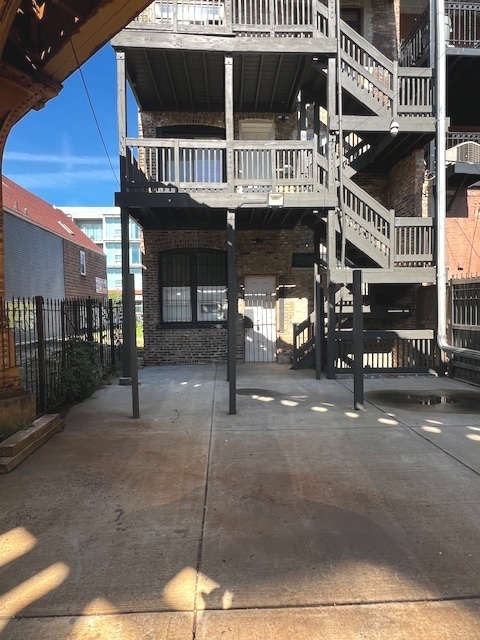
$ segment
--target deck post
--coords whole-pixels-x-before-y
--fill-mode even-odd
[[[233,99],[233,57],[229,56],[225,56],[224,62],[225,66],[225,119],[226,141],[226,171],[227,189],[229,193],[233,193],[234,189],[234,163],[233,152],[234,130]]]
[[[237,296],[235,246],[235,211],[228,210],[227,213],[227,268],[228,290],[228,313],[227,360],[227,364],[229,388],[229,415],[236,415],[236,332],[237,310]]]
[[[314,301],[315,323],[314,329],[315,331],[315,365],[316,379],[320,379],[323,359],[324,335],[324,293],[320,279],[320,241],[319,234],[315,232],[314,237]]]
[[[362,284],[362,273],[360,269],[353,270],[353,328],[354,390],[354,410],[364,410],[363,359],[364,352],[363,337],[363,307]]]

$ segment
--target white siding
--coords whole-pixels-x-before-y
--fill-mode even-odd
[[[63,239],[47,231],[9,214],[5,212],[4,217],[5,249],[5,275],[6,295],[7,299],[13,297],[30,297],[40,295],[46,298],[65,298],[63,254]]]

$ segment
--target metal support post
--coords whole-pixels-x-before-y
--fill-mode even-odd
[[[327,374],[327,379],[335,379],[335,331],[336,327],[335,308],[335,297],[336,289],[334,284],[328,284],[328,324],[327,347],[327,364],[326,368]]]
[[[235,211],[227,211],[227,255],[228,277],[228,328],[227,345],[228,347],[227,361],[229,389],[229,414],[232,415],[236,414],[236,331],[237,309],[237,295],[236,272],[235,247]]]
[[[362,274],[361,270],[357,269],[353,271],[353,344],[354,366],[354,410],[364,410],[363,362],[364,349],[363,346],[363,307],[362,284]]]
[[[123,378],[130,378],[132,366],[130,354],[131,354],[131,342],[130,338],[131,334],[129,306],[130,302],[129,298],[130,292],[128,284],[130,273],[129,246],[129,216],[128,209],[122,207],[121,212],[121,245],[122,267],[122,317],[123,355]],[[134,286],[131,292],[134,300]]]
[[[131,374],[132,402],[132,417],[136,419],[140,417],[139,408],[138,372],[137,348],[136,341],[135,296],[134,295],[135,287],[134,274],[129,274],[127,281],[128,297],[127,295],[130,333],[130,352]]]

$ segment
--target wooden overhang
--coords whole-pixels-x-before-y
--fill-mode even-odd
[[[111,41],[115,49],[125,51],[128,79],[140,109],[144,111],[223,111],[225,106],[224,87],[224,55],[232,55],[234,62],[234,110],[291,113],[295,108],[297,94],[310,61],[320,53],[334,54],[335,41],[327,38],[310,38],[306,39],[235,37],[164,33],[133,24],[126,28]]]

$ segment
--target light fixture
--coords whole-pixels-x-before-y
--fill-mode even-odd
[[[399,130],[399,122],[394,119],[393,118],[390,124],[390,134],[393,138],[394,137],[398,134]]]

